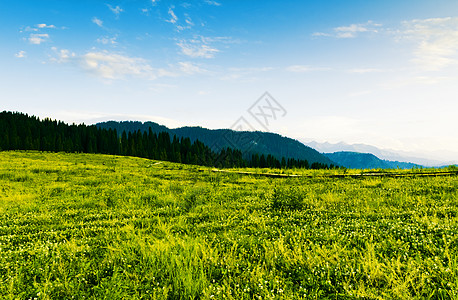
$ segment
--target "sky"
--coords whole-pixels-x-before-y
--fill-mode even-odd
[[[458,161],[458,138],[456,117],[458,110],[458,2],[454,0],[312,1],[197,0],[193,1],[147,0],[104,1],[100,0],[1,0],[0,8],[0,110],[14,111],[76,123],[92,124],[99,121],[116,120],[154,121],[170,127],[191,126],[260,130],[274,132],[304,141],[360,143],[393,150],[408,151],[449,161]]]

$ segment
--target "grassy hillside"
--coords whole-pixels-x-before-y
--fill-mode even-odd
[[[309,171],[312,177],[274,179],[213,172],[205,168],[137,158],[101,155],[28,152],[0,152],[0,298],[5,299],[321,299],[424,299],[456,299],[458,295],[458,182],[455,177],[345,178],[328,178],[317,176],[328,171]]]

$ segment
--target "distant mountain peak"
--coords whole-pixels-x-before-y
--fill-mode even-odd
[[[395,161],[383,160],[379,158],[373,154],[369,153],[363,153],[347,151],[340,151],[332,153],[325,153],[326,156],[337,164],[347,168],[360,169],[409,169],[422,166],[412,163]]]
[[[325,142],[321,143],[314,141],[309,142],[303,141],[304,144],[313,148],[322,153],[332,153],[341,151],[345,151],[363,153],[370,153],[383,160],[402,162],[431,167],[437,167],[447,165],[455,164],[458,162],[448,161],[445,159],[441,160],[432,158],[428,158],[422,157],[422,155],[417,153],[385,149],[381,149],[374,146],[363,144],[349,144],[344,142],[334,143]]]

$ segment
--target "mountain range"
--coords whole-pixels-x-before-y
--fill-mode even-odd
[[[269,154],[278,159],[287,158],[302,160],[307,160],[309,164],[318,163],[327,165],[336,164],[326,156],[296,140],[274,133],[254,131],[236,131],[229,129],[208,129],[200,127],[184,127],[172,129],[162,125],[152,122],[126,121],[119,122],[115,121],[110,121],[95,124],[97,127],[105,129],[116,129],[119,134],[124,131],[129,132],[149,132],[150,129],[153,133],[168,132],[171,136],[175,135],[178,138],[190,138],[191,142],[198,140],[208,146],[214,151],[220,151],[221,149],[229,147],[235,149],[241,150],[245,159],[251,159],[252,154],[267,155]]]
[[[49,119],[40,120],[36,117],[21,113],[2,111],[0,115],[0,150],[26,150],[80,152],[136,156],[177,162],[228,167],[248,166],[252,167],[325,168],[335,166],[359,169],[414,168],[423,166],[419,164],[407,161],[382,159],[381,155],[395,157],[401,156],[377,148],[365,145],[332,144],[311,142],[308,146],[296,140],[274,133],[254,131],[236,131],[229,129],[208,129],[200,127],[184,127],[172,129],[153,122],[124,121],[122,122],[110,121],[88,126],[81,124],[68,125],[63,122]],[[337,148],[344,148],[364,151],[335,151],[331,153],[324,152]],[[309,146],[317,148],[323,152],[321,153]]]
[[[420,165],[412,163],[395,161],[383,160],[370,153],[363,153],[344,151],[338,151],[340,152],[328,153],[323,154],[333,161],[338,165],[343,167],[355,169],[408,169],[421,167]]]
[[[431,153],[427,154],[395,150],[383,149],[364,144],[349,144],[341,142],[339,143],[320,143],[313,141],[301,141],[306,145],[313,148],[322,153],[330,153],[343,151],[347,152],[370,153],[383,160],[398,162],[407,162],[428,167],[438,167],[458,164],[458,160],[452,159],[458,157],[458,153],[444,153],[443,151],[439,153]]]
[[[440,166],[453,164],[430,159],[424,159],[412,156],[404,156],[394,151],[381,149],[376,147],[362,144],[351,144],[341,143],[333,144],[329,143],[303,142],[274,133],[254,131],[236,131],[229,129],[210,129],[199,127],[182,127],[172,129],[154,122],[124,121],[109,121],[95,124],[97,127],[105,129],[116,129],[118,133],[125,132],[147,132],[151,130],[154,133],[166,132],[179,138],[189,138],[193,142],[198,140],[210,147],[215,152],[227,147],[240,150],[244,158],[249,160],[253,154],[271,155],[278,159],[283,157],[306,160],[310,163],[332,164],[348,168],[361,169],[407,169],[425,166]]]

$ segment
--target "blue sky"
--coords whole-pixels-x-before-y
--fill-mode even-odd
[[[384,148],[416,152],[424,155],[441,152],[444,160],[458,160],[458,140],[456,119],[458,86],[458,1],[272,1],[200,0],[193,1],[141,0],[100,1],[96,0],[36,1],[6,0],[0,2],[0,109],[18,111],[39,116],[86,124],[107,120],[152,120],[168,126],[198,125],[211,128],[230,128],[241,116],[255,129],[271,131],[306,141],[362,143]],[[263,128],[248,110],[267,90],[287,113],[272,120]]]

